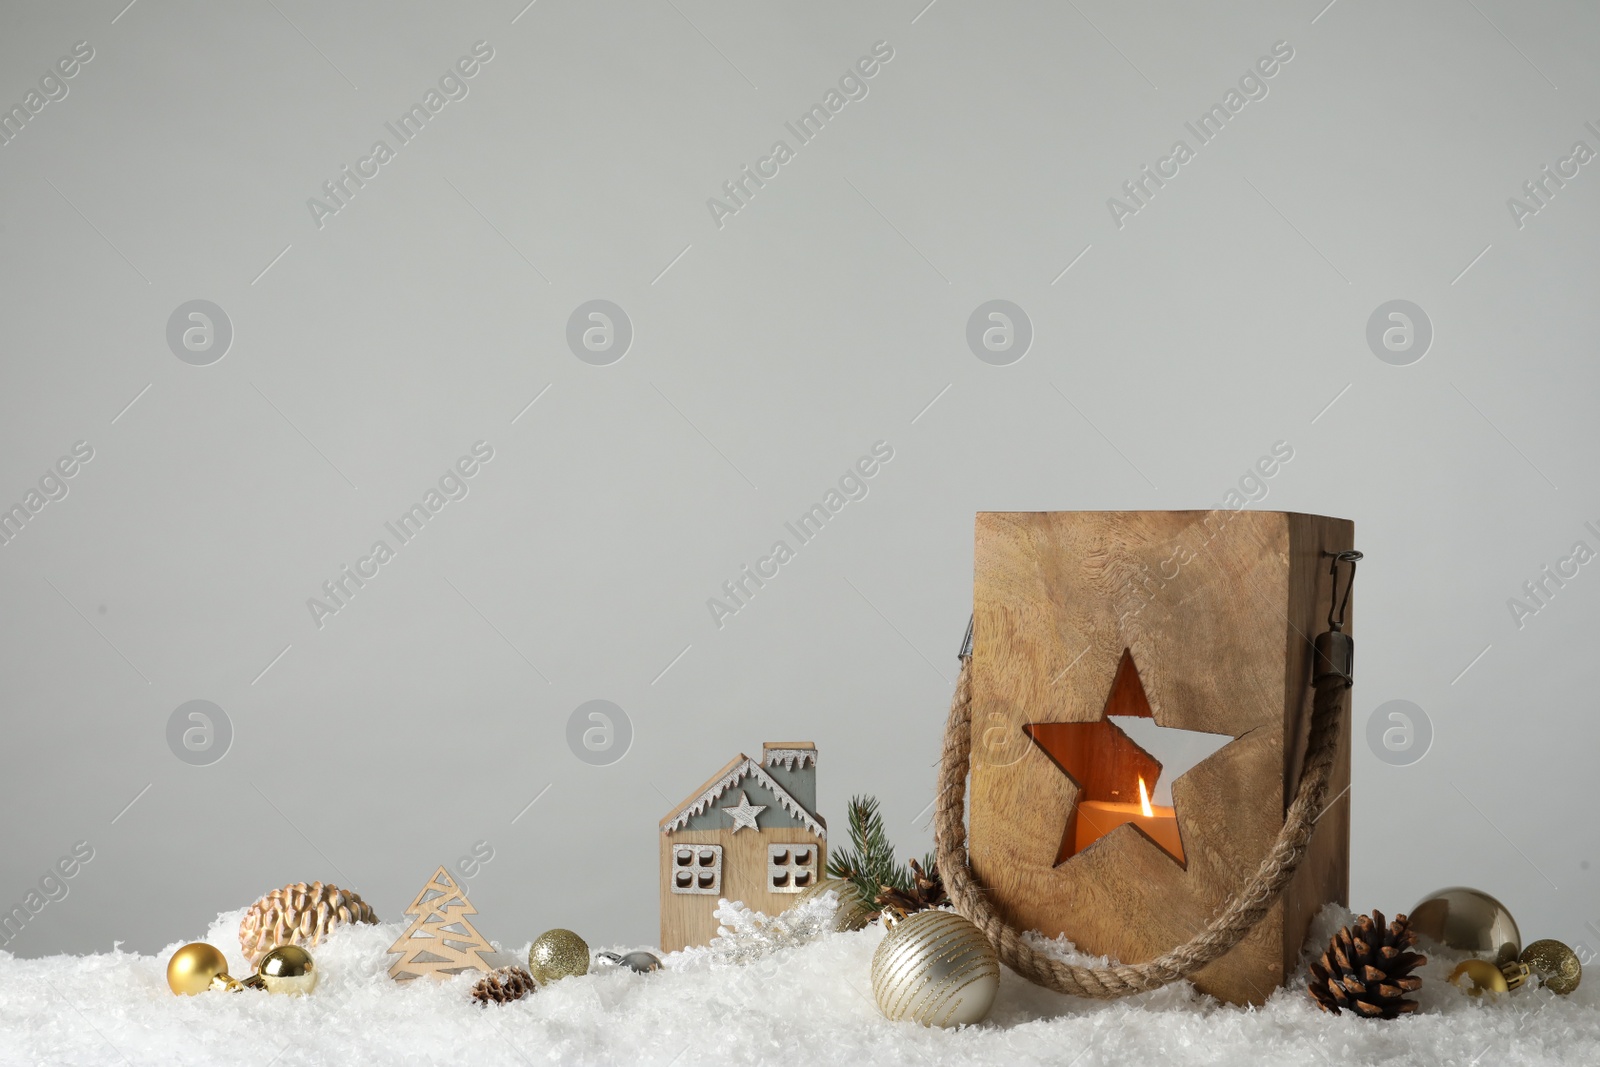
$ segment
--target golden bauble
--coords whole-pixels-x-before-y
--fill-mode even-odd
[[[199,942],[185,945],[176,951],[169,960],[166,975],[169,987],[175,995],[194,995],[214,989],[238,991],[242,986],[227,973],[227,961],[222,952],[210,944]]]
[[[588,945],[580,936],[569,930],[557,928],[547,931],[534,940],[529,950],[528,969],[536,981],[543,985],[568,977],[583,975],[588,972],[590,957]]]
[[[1448,981],[1470,995],[1476,997],[1485,993],[1498,994],[1520,987],[1530,974],[1529,966],[1514,960],[1500,963],[1476,957],[1464,960],[1456,966],[1448,977]]]
[[[888,931],[874,954],[871,972],[872,986],[879,1010],[889,1019],[946,1027],[975,1024],[987,1016],[999,986],[1000,968],[997,954],[983,933],[963,916],[940,910],[926,910],[904,919],[885,912]]]
[[[1563,943],[1553,939],[1541,939],[1530,944],[1524,949],[1519,958],[1521,963],[1526,964],[1540,978],[1542,986],[1562,995],[1570,994],[1580,985],[1582,971],[1581,963],[1574,950]]]
[[[1429,894],[1410,911],[1410,925],[1417,933],[1443,946],[1481,958],[1504,962],[1515,961],[1522,948],[1520,933],[1516,922],[1504,905],[1487,893],[1467,887],[1451,887]]]
[[[272,994],[301,995],[309,993],[317,986],[320,973],[310,953],[296,945],[280,945],[268,951],[261,959],[257,974],[261,987]]]
[[[860,888],[852,880],[836,878],[824,878],[797,895],[796,904],[811,899],[831,890],[838,896],[839,904],[833,928],[837,931],[851,931],[863,929],[869,924],[876,909],[866,899]]]

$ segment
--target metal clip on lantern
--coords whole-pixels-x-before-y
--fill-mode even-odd
[[[1360,551],[1350,550],[1337,553],[1323,553],[1330,557],[1330,574],[1333,580],[1333,595],[1330,599],[1328,622],[1329,629],[1318,635],[1314,642],[1315,660],[1314,687],[1319,687],[1328,682],[1340,683],[1347,688],[1353,684],[1354,640],[1343,631],[1357,562],[1364,557]],[[1345,561],[1351,565],[1342,601],[1338,595],[1338,565]]]
[[[974,628],[970,621],[960,653],[961,666],[944,739],[935,815],[937,864],[957,911],[981,929],[1006,965],[1033,982],[1069,995],[1112,999],[1147,991],[1191,976],[1228,953],[1265,920],[1307,856],[1317,820],[1324,813],[1343,734],[1345,698],[1352,684],[1354,643],[1345,629],[1355,567],[1363,554],[1353,550],[1323,552],[1329,558],[1332,589],[1326,629],[1314,639],[1310,677],[1314,696],[1298,783],[1275,838],[1258,865],[1204,927],[1189,940],[1141,963],[1086,967],[1073,965],[1036,951],[1006,919],[991,889],[980,883],[969,860],[966,818],[968,774],[972,768],[973,658]],[[1341,595],[1338,578],[1342,563],[1350,565]]]

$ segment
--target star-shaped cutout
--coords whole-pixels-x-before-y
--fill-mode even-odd
[[[721,810],[727,813],[732,821],[732,832],[736,834],[739,829],[746,827],[760,831],[756,817],[768,807],[764,805],[753,805],[749,802],[747,792],[741,791],[739,805],[722,807]]]
[[[1100,720],[1084,723],[1032,723],[1023,730],[1079,790],[1066,824],[1055,861],[1058,866],[1126,820],[1140,829],[1153,825],[1147,820],[1120,818],[1103,827],[1092,821],[1080,831],[1083,804],[1139,806],[1141,799],[1139,783],[1155,791],[1164,767],[1111,718],[1121,718],[1145,741],[1182,738],[1191,757],[1179,774],[1230,742],[1233,737],[1157,726],[1130,651],[1125,650]],[[1172,808],[1156,808],[1158,818],[1174,819],[1169,838],[1147,832],[1146,836],[1181,865],[1186,863]]]

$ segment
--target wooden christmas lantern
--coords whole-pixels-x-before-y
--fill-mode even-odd
[[[767,914],[779,914],[826,874],[826,822],[816,812],[816,748],[811,742],[765,743],[760,762],[740,753],[661,820],[661,948],[668,952],[709,943],[719,928],[714,914],[720,899],[736,900]]]
[[[1334,557],[1352,548],[1352,523],[1319,516],[1245,511],[985,513],[978,515],[970,674],[970,870],[997,914],[1012,928],[1067,936],[1081,951],[1138,964],[1188,942],[1211,922],[1273,849],[1296,791],[1312,712],[1313,640],[1334,616]],[[1197,989],[1232,1003],[1259,1004],[1296,969],[1311,918],[1325,904],[1347,902],[1350,731],[1342,718],[1322,810],[1290,882],[1238,944],[1192,976]],[[1171,783],[1171,806],[1151,805],[1163,766],[1116,722],[1212,734],[1215,751]]]

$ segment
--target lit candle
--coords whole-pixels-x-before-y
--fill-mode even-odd
[[[1094,842],[1123,824],[1132,824],[1145,833],[1159,846],[1183,863],[1184,855],[1174,807],[1151,806],[1144,779],[1139,777],[1139,804],[1098,801],[1080,802],[1077,806],[1075,853],[1082,851]]]

